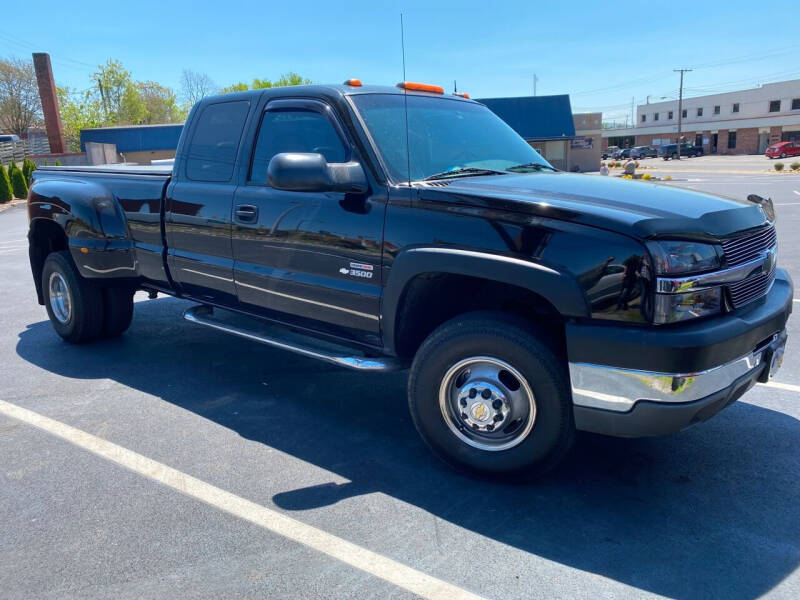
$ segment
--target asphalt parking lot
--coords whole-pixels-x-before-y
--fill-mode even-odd
[[[477,596],[496,599],[562,598],[800,598],[800,320],[792,317],[785,364],[772,385],[758,387],[710,421],[671,437],[631,441],[582,435],[563,468],[535,485],[519,486],[468,480],[439,465],[419,440],[406,409],[405,374],[369,375],[349,372],[195,326],[180,319],[187,302],[165,297],[137,302],[133,326],[122,338],[83,347],[68,346],[57,337],[36,300],[27,260],[25,206],[0,211],[0,488],[0,596],[4,598],[392,598]],[[675,179],[670,184],[741,197],[754,193],[772,197],[777,208],[781,264],[800,282],[800,176],[774,176],[747,165],[704,158],[677,162],[650,161]]]

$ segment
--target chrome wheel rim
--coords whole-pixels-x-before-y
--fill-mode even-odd
[[[65,324],[71,319],[72,305],[72,300],[70,291],[64,276],[57,272],[53,272],[50,276],[49,281],[49,297],[51,310],[55,318],[61,323]]]
[[[484,451],[501,451],[515,447],[527,438],[533,427],[536,416],[536,404],[532,389],[520,372],[507,362],[492,357],[478,356],[464,359],[453,365],[443,377],[439,392],[439,404],[442,415],[452,433],[466,444]]]

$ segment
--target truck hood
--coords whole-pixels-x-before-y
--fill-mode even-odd
[[[448,196],[447,201],[533,214],[537,216],[567,220],[607,229],[642,239],[675,236],[712,240],[723,238],[737,232],[762,225],[767,222],[764,210],[757,203],[674,187],[670,185],[610,177],[560,173],[515,174],[460,178],[430,182],[437,187],[422,191],[424,197],[439,201],[443,199],[440,194]],[[435,195],[428,195],[436,189]]]

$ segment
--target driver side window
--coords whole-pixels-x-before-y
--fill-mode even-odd
[[[266,174],[268,165],[273,156],[281,152],[321,153],[329,163],[345,162],[347,158],[347,150],[332,124],[324,115],[310,110],[291,109],[269,111],[265,112],[259,131],[253,158],[249,181],[257,183],[266,183]]]

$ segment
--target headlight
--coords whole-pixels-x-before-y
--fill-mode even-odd
[[[694,276],[721,269],[721,251],[714,245],[688,241],[659,241],[648,244],[653,257],[657,278],[657,292],[654,296],[653,311],[653,322],[657,324],[673,323],[695,318],[719,314],[722,310],[722,288],[718,286],[698,286]]]
[[[660,241],[649,244],[653,255],[657,275],[672,275],[696,273],[718,269],[721,263],[718,252],[715,246],[701,243],[684,241]]]
[[[716,287],[693,292],[673,294],[656,293],[655,296],[653,320],[658,324],[672,323],[694,318],[718,314],[721,309],[721,287]]]

